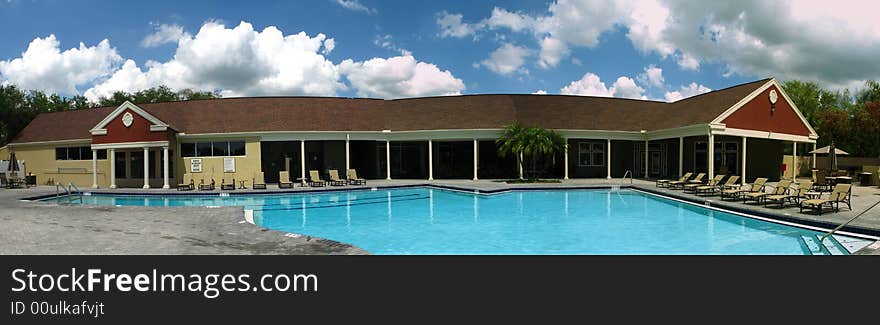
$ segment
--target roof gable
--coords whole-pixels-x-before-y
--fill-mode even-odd
[[[711,124],[724,124],[729,128],[734,128],[815,137],[819,136],[802,115],[800,111],[783,90],[774,78],[760,87],[721,114],[713,120]],[[772,91],[777,94],[776,104],[771,103],[769,98]]]
[[[107,135],[107,125],[123,113],[127,111],[131,111],[139,115],[150,123],[150,131],[166,131],[169,125],[151,114],[135,105],[128,100],[114,110],[90,130],[91,135]]]

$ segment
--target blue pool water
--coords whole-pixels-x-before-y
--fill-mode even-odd
[[[271,195],[226,196],[114,196],[98,194],[83,197],[86,204],[138,206],[243,206],[254,211],[254,223],[267,228],[320,237],[353,244],[375,254],[810,254],[810,249],[801,237],[822,235],[816,231],[753,219],[675,201],[637,191],[579,190],[517,191],[486,195],[423,187],[408,188]]]

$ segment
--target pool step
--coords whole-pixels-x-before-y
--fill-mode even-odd
[[[820,237],[813,235],[808,236],[801,236],[801,240],[812,255],[849,255],[849,252],[832,236],[825,239],[821,245],[825,247],[820,247]]]

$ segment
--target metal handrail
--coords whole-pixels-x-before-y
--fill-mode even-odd
[[[820,249],[824,249],[827,250],[824,245],[823,242],[825,239],[833,235],[837,231],[841,229],[853,221],[880,204],[880,201],[873,203],[872,206],[845,222],[835,228],[822,236],[819,240]]]
[[[633,184],[633,178],[631,170],[626,170],[626,171],[623,177],[621,178],[620,183],[623,183],[627,177],[628,174],[630,179],[630,184]]]
[[[73,203],[73,193],[76,193],[78,194],[81,203],[83,202],[82,197],[82,193],[78,187],[71,182],[69,182],[67,189],[69,199],[69,203]],[[71,188],[77,190],[74,192],[71,189]]]

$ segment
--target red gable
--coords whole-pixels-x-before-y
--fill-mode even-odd
[[[107,132],[105,135],[92,135],[92,144],[135,142],[164,141],[168,141],[167,131],[151,131],[150,127],[153,123],[131,109],[126,109],[107,124],[105,128]],[[131,123],[127,128],[123,120],[129,113],[132,118]]]
[[[810,136],[810,130],[797,114],[792,106],[786,101],[781,92],[775,85],[771,85],[768,89],[765,90],[756,97],[738,109],[722,121],[729,128],[735,128],[806,136]],[[770,98],[770,94],[771,90],[776,90],[778,98],[775,105],[771,105]]]

